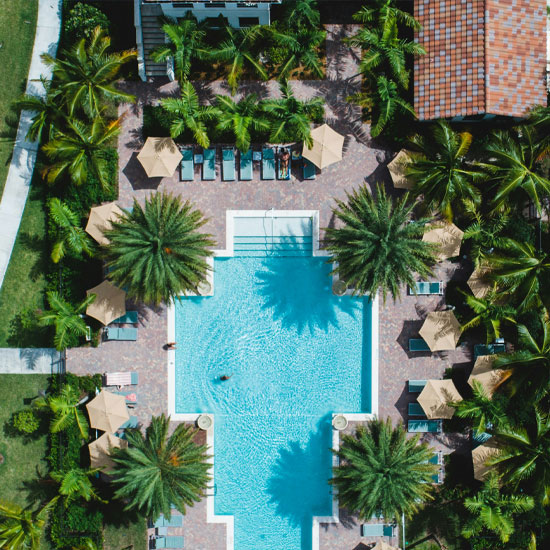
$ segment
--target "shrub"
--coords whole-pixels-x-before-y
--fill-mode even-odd
[[[109,20],[105,14],[96,7],[86,4],[78,3],[69,11],[64,24],[64,31],[70,39],[75,40],[86,38],[90,38],[94,29],[98,26],[109,33]]]
[[[20,411],[15,413],[14,413],[12,422],[15,429],[19,432],[23,434],[32,434],[38,430],[40,424],[39,420],[32,409],[24,409]]]
[[[51,540],[57,548],[66,548],[85,547],[86,538],[91,539],[96,544],[98,548],[102,548],[102,525],[103,517],[100,511],[88,505],[78,503],[72,503],[70,507],[65,507],[60,500],[56,505],[51,517],[50,524],[50,534]]]

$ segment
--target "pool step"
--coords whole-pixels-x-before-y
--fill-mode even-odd
[[[242,257],[245,256],[249,257],[252,256],[258,257],[265,256],[308,256],[312,254],[312,236],[234,236],[234,255]]]

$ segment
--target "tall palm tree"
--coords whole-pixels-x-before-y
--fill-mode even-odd
[[[47,408],[53,413],[53,417],[51,421],[50,430],[55,433],[66,430],[72,425],[76,425],[82,438],[86,440],[88,436],[89,426],[85,416],[80,407],[81,403],[81,392],[75,387],[69,384],[64,384],[58,394],[53,394],[46,397],[41,397],[33,401],[33,406],[39,408],[43,409]]]
[[[401,424],[393,428],[389,418],[385,421],[377,419],[369,421],[366,426],[358,427],[355,435],[343,434],[339,451],[335,451],[340,460],[339,466],[335,468],[331,483],[336,486],[340,505],[365,520],[369,519],[378,511],[388,520],[401,517],[402,512],[409,516],[416,511],[422,502],[430,498],[432,476],[435,472],[435,466],[428,463],[434,451],[424,443],[419,444],[419,435],[409,439]]]
[[[421,27],[417,20],[410,14],[398,8],[395,4],[395,0],[370,0],[369,5],[364,6],[357,12],[353,15],[353,19],[358,22],[364,24],[375,22],[377,27],[385,31],[392,30],[398,23],[415,30],[420,30]]]
[[[447,122],[437,121],[427,135],[416,135],[411,140],[413,147],[419,149],[423,155],[414,159],[408,166],[407,175],[414,183],[414,195],[423,195],[423,203],[427,209],[441,212],[447,220],[452,221],[457,204],[465,200],[471,201],[475,205],[479,205],[481,198],[481,194],[474,184],[485,179],[485,173],[466,158],[472,142],[472,135],[467,132],[456,133]]]
[[[201,106],[194,87],[190,82],[186,81],[181,84],[181,98],[166,98],[161,100],[161,105],[164,110],[171,115],[172,121],[170,129],[170,133],[173,138],[180,136],[184,131],[189,130],[192,132],[195,140],[201,147],[208,148],[210,144],[207,127],[206,123],[212,120],[216,117],[217,111],[213,106]]]
[[[533,509],[535,505],[534,499],[526,495],[508,495],[502,494],[498,474],[492,470],[489,474],[482,487],[477,494],[464,500],[464,506],[473,516],[466,522],[461,534],[468,539],[486,530],[493,532],[499,537],[502,542],[507,542],[514,531],[514,523],[513,516]]]
[[[304,141],[310,148],[313,143],[310,125],[311,121],[315,119],[317,115],[323,113],[324,105],[324,99],[321,97],[316,97],[302,102],[295,97],[291,85],[285,80],[279,83],[279,87],[282,95],[282,99],[270,99],[263,102],[262,109],[268,116],[270,120],[270,134],[269,141],[272,143],[283,143],[295,141]]]
[[[160,46],[151,52],[152,59],[156,62],[162,62],[173,58],[175,69],[175,75],[181,87],[188,80],[191,70],[193,59],[201,59],[205,56],[204,43],[206,36],[206,29],[204,24],[199,24],[196,17],[189,10],[183,18],[175,21],[170,19],[164,22],[162,29],[170,41]]]
[[[75,345],[78,341],[78,336],[85,336],[87,332],[86,324],[84,320],[81,316],[95,299],[96,295],[92,294],[88,295],[81,303],[76,306],[65,300],[55,291],[48,291],[47,298],[50,308],[40,316],[39,320],[40,326],[51,326],[55,327],[55,332],[54,343],[57,349],[61,351],[71,345]]]
[[[357,293],[368,293],[373,297],[380,291],[385,301],[388,291],[394,299],[400,296],[401,285],[407,284],[414,288],[416,275],[425,278],[431,274],[430,266],[434,263],[434,245],[421,241],[428,219],[411,220],[411,215],[414,205],[405,194],[401,199],[394,201],[387,195],[382,187],[378,186],[376,200],[372,196],[364,185],[347,196],[347,203],[337,200],[337,209],[333,211],[337,219],[342,223],[342,227],[326,228],[326,248],[333,255],[330,261],[336,264],[334,271]]]
[[[69,115],[73,115],[78,108],[83,108],[90,118],[97,116],[100,112],[104,101],[135,101],[135,97],[118,89],[114,85],[119,78],[120,72],[124,65],[136,58],[136,50],[131,50],[114,53],[109,52],[111,40],[98,26],[89,40],[83,39],[76,43],[71,49],[63,51],[57,58],[45,53],[41,56],[45,64],[53,68],[53,79],[56,89],[60,91],[68,107]]]
[[[461,328],[462,332],[482,325],[486,332],[486,339],[487,345],[500,337],[501,322],[505,321],[511,324],[515,324],[515,319],[516,311],[512,306],[505,303],[501,303],[498,299],[499,298],[494,292],[483,298],[478,298],[463,291],[465,298],[466,305],[473,311],[474,315],[470,320],[463,324]]]
[[[50,198],[48,204],[50,218],[57,227],[57,239],[53,246],[51,256],[53,263],[58,263],[65,255],[69,251],[77,255],[85,253],[89,256],[93,256],[93,246],[91,240],[80,225],[80,221],[78,215],[71,210],[69,206],[61,201],[57,198]]]
[[[269,130],[269,123],[262,115],[259,102],[256,94],[250,94],[237,102],[227,96],[218,95],[216,104],[218,111],[218,122],[217,126],[219,130],[233,133],[237,147],[241,152],[245,152],[250,148],[251,138],[250,130],[263,131]]]
[[[49,506],[44,507],[38,511],[34,511],[29,508],[23,508],[14,503],[5,501],[0,501],[0,549],[5,550],[38,550],[40,547],[40,542],[49,510]]]
[[[550,268],[550,256],[543,251],[539,251],[529,242],[519,242],[508,238],[500,253],[492,255],[490,259],[491,269],[491,276],[503,291],[509,293],[518,305],[518,309],[523,310],[540,303],[548,304],[549,298]]]
[[[169,518],[171,514],[171,503],[183,514],[186,506],[191,506],[202,498],[210,478],[209,473],[210,466],[205,446],[194,443],[195,431],[185,424],[179,424],[170,436],[168,437],[170,418],[163,415],[159,417],[153,416],[144,436],[140,430],[131,430],[127,432],[128,448],[115,451],[112,457],[116,464],[113,483],[119,486],[115,494],[117,498],[124,499],[127,503],[126,510],[137,510],[155,521],[162,513]]]
[[[156,304],[166,302],[187,291],[197,291],[198,286],[204,279],[209,268],[205,258],[212,254],[209,248],[214,245],[210,235],[201,233],[197,230],[207,221],[198,210],[194,210],[189,202],[182,203],[180,197],[155,192],[145,203],[143,208],[135,199],[132,212],[125,211],[124,215],[112,223],[112,229],[105,234],[111,242],[105,249],[107,265],[110,269],[109,276],[119,287],[127,287],[129,295],[141,301]]]
[[[41,148],[52,163],[43,172],[49,183],[55,183],[66,174],[75,185],[85,184],[90,173],[94,174],[104,188],[108,188],[112,183],[108,172],[107,163],[104,153],[110,140],[117,136],[120,131],[120,119],[111,122],[106,125],[102,116],[98,116],[88,123],[73,119],[68,119],[66,128],[57,130],[53,138]]]
[[[326,38],[326,33],[324,30],[304,28],[282,32],[271,27],[271,36],[277,45],[281,47],[285,52],[285,58],[278,70],[279,79],[286,79],[291,71],[297,67],[302,66],[319,78],[323,78],[324,74],[323,67],[319,56],[320,46]]]
[[[537,163],[546,146],[533,127],[525,125],[518,129],[506,131],[500,130],[493,132],[492,137],[485,146],[485,168],[489,175],[488,182],[493,184],[496,190],[492,203],[495,209],[500,209],[514,199],[519,200],[529,198],[535,205],[539,214],[542,209],[541,199],[550,195],[550,181],[538,173]]]
[[[95,475],[101,469],[93,469],[85,470],[78,467],[74,467],[67,471],[61,472],[51,472],[51,478],[59,484],[59,493],[63,498],[65,507],[67,507],[76,500],[82,499],[87,502],[94,500],[105,503],[96,492],[92,483],[90,477]]]
[[[376,76],[381,72],[407,90],[409,83],[409,72],[406,68],[406,56],[411,55],[422,55],[427,53],[421,45],[407,39],[399,39],[396,25],[388,28],[371,28],[363,27],[357,33],[346,40],[352,47],[358,47],[362,49],[362,57],[359,68],[362,74]]]
[[[288,0],[282,4],[286,6],[283,22],[290,28],[296,29],[301,28],[318,28],[320,24],[320,13],[319,13],[316,0]]]
[[[228,70],[227,81],[233,95],[235,94],[240,77],[245,67],[249,68],[259,75],[263,80],[267,80],[268,76],[267,72],[258,59],[258,55],[254,53],[254,49],[261,38],[264,31],[261,26],[258,25],[236,30],[226,26],[226,38],[218,47],[208,52],[207,57],[215,61],[228,64]]]

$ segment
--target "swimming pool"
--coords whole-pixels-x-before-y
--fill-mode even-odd
[[[330,516],[332,512],[332,491],[327,482],[331,475],[332,413],[371,413],[371,303],[365,298],[333,296],[326,257],[219,257],[214,260],[215,291],[213,296],[185,298],[175,304],[175,336],[178,346],[175,357],[175,412],[179,414],[209,412],[215,415],[214,454],[215,514],[234,516],[234,550],[312,550],[312,516]],[[219,381],[224,374],[232,377],[226,381]]]

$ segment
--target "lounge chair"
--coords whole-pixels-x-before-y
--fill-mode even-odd
[[[425,419],[426,415],[420,404],[416,402],[412,402],[408,404],[408,416],[424,417]]]
[[[443,295],[443,282],[441,281],[432,282],[424,281],[417,281],[414,288],[409,287],[408,294],[411,295]]]
[[[380,523],[374,524],[362,524],[361,529],[361,536],[366,537],[380,537],[385,536],[392,537],[394,534],[394,530],[392,525]]]
[[[480,344],[474,346],[474,359],[477,359],[477,357],[482,356],[495,354],[502,353],[506,353],[506,347],[505,343],[495,343],[486,345]]]
[[[424,352],[426,351],[431,352],[431,351],[428,345],[423,338],[413,338],[409,340],[409,351],[414,352]]]
[[[316,168],[314,164],[307,159],[303,158],[302,161],[303,179],[306,180],[314,180],[316,177]]]
[[[282,180],[289,180],[291,177],[291,156],[289,152],[287,165],[286,167],[286,171],[283,172],[283,166],[281,156],[279,153],[277,160],[277,179]]]
[[[424,388],[428,381],[424,380],[409,380],[408,383],[408,391],[411,393],[420,393]]]
[[[266,147],[262,149],[261,177],[262,180],[275,180],[275,157],[273,148]]]
[[[126,399],[126,404],[129,405],[137,405],[137,393],[134,391],[111,391],[111,393],[118,395],[124,396]]]
[[[245,153],[239,153],[239,179],[243,181],[248,181],[252,180],[253,176],[252,150],[250,149]]]
[[[408,420],[408,424],[407,431],[410,433],[441,433],[442,429],[442,420],[429,420]]]
[[[443,462],[442,457],[442,453],[440,452],[434,452],[431,457],[428,461],[428,463],[435,465],[441,465]]]
[[[216,153],[215,149],[206,149],[203,151],[202,180],[209,181],[216,179],[216,165],[215,163]]]
[[[181,181],[194,181],[194,169],[193,148],[186,148],[181,150],[183,156],[180,167]]]
[[[178,514],[172,514],[169,521],[162,513],[159,518],[154,522],[153,527],[157,528],[178,527],[183,527],[183,516]],[[158,533],[161,534],[163,533]]]
[[[158,548],[169,549],[184,549],[184,536],[162,536],[154,539],[155,548],[160,549]]]
[[[122,316],[114,320],[111,324],[137,324],[138,322],[138,312],[136,311],[126,311],[125,315]]]
[[[222,148],[222,181],[235,181],[235,154],[233,148]]]
[[[129,419],[117,429],[117,433],[118,432],[128,429],[133,429],[138,428],[140,424],[137,416],[135,416],[131,415]]]
[[[112,327],[108,326],[106,329],[106,340],[129,341],[133,341],[137,340],[138,332],[136,328],[132,327]]]
[[[134,385],[138,385],[139,378],[137,372],[120,372],[116,373],[105,373],[104,378],[104,386],[117,386]]]

